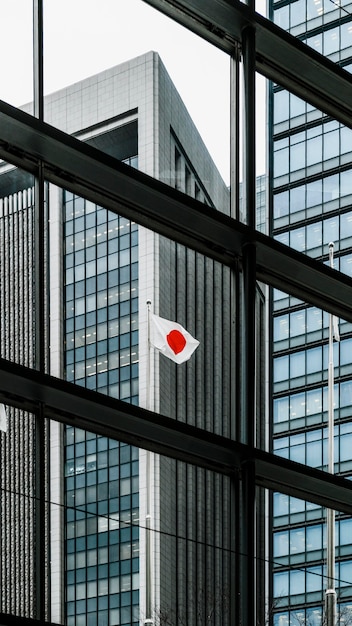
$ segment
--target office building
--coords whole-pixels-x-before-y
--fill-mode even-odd
[[[229,326],[230,274],[216,264],[86,199],[50,184],[47,193],[49,273],[50,373],[78,385],[177,419],[186,414],[188,423],[208,423],[211,431],[220,435],[227,427],[221,416],[230,412],[229,380],[222,367],[230,360],[230,344],[224,345],[223,335]],[[51,567],[56,574],[51,589],[51,620],[73,626],[135,624],[149,617],[160,620],[165,613],[194,624],[199,617],[199,600],[192,606],[188,599],[206,594],[210,598],[202,610],[212,610],[217,589],[229,587],[230,565],[219,549],[229,545],[228,490],[221,479],[205,477],[175,462],[81,429],[50,424],[51,470],[48,486],[52,506],[50,555]],[[157,53],[151,52],[46,97],[45,106],[47,123],[199,200],[214,210],[229,211],[229,194]],[[9,187],[3,184],[2,236],[16,242],[14,250],[18,280],[23,281],[23,265],[29,262],[22,249],[31,250],[32,225],[13,234],[13,223],[34,219],[30,182],[22,180],[17,171],[3,165],[3,180],[10,180],[12,195],[5,195]],[[181,322],[201,341],[198,354],[189,363],[179,367],[149,351],[147,337],[147,299],[152,301],[152,310],[169,319]],[[9,319],[10,299],[17,296],[20,313],[17,321],[28,335],[33,313],[34,288],[30,279],[24,304],[21,300],[23,289],[16,284],[6,289],[7,300],[3,302],[3,317]],[[217,572],[212,581],[205,579],[204,565],[192,544],[199,535],[204,543],[203,555]],[[221,502],[224,514],[215,519],[209,517],[209,479],[214,485],[214,497]],[[209,380],[210,372],[219,377],[219,384],[197,389],[199,382]],[[204,326],[213,327],[218,346],[204,336]],[[204,290],[217,296],[206,305],[199,296]],[[8,438],[15,436],[24,445],[11,419]],[[6,285],[12,269],[4,264],[3,280]],[[200,371],[197,360],[208,354],[207,365]],[[226,624],[226,609],[216,606]],[[23,363],[33,364],[34,350]],[[186,509],[176,506],[188,496]],[[200,522],[198,510],[202,502],[205,508]],[[171,539],[177,526],[180,542]],[[146,584],[148,561],[152,579]],[[173,593],[178,579],[178,599]],[[6,592],[2,597],[5,608],[8,601]],[[21,350],[11,342],[11,349]]]
[[[351,277],[352,258],[351,237],[352,213],[351,209],[352,179],[351,129],[276,84],[271,85],[271,147],[273,174],[272,184],[271,231],[275,239],[325,264],[329,264],[329,243],[334,242],[334,267]],[[276,289],[272,296],[273,332],[272,354],[273,358],[272,444],[275,454],[328,471],[328,415],[329,315],[322,309]],[[325,624],[325,592],[329,585],[327,579],[327,511],[315,504],[276,493],[273,498],[273,594],[275,610],[274,624]],[[334,2],[318,2],[270,2],[270,10],[273,21],[315,50],[350,71],[352,38],[350,11]],[[339,322],[340,342],[334,342],[334,472],[351,477],[352,400],[351,325],[341,318]],[[351,536],[352,520],[337,510],[335,523],[337,623],[350,623],[352,615],[352,585]]]
[[[339,513],[340,555],[347,569],[350,551],[348,532],[341,543],[341,521],[347,525],[352,514],[351,481],[264,449],[261,434],[266,429],[266,414],[257,398],[262,378],[263,347],[256,322],[262,303],[257,295],[257,281],[347,321],[340,325],[342,344],[352,323],[352,281],[346,274],[335,272],[321,261],[283,245],[255,229],[255,75],[258,72],[281,86],[275,90],[290,89],[294,105],[307,101],[304,115],[314,122],[314,106],[326,116],[351,128],[350,76],[242,3],[229,3],[228,0],[148,0],[147,2],[230,56],[233,105],[238,94],[236,93],[239,64],[243,64],[246,89],[243,91],[246,122],[239,133],[239,107],[231,106],[234,198],[239,190],[238,162],[242,138],[245,148],[243,224],[186,194],[180,193],[173,184],[162,184],[158,179],[167,180],[169,167],[160,167],[160,176],[145,176],[138,155],[139,170],[122,163],[99,148],[110,144],[107,135],[95,137],[101,121],[105,130],[107,111],[101,119],[85,117],[97,101],[70,90],[77,114],[70,130],[65,123],[70,119],[63,110],[59,129],[46,123],[54,117],[42,99],[43,35],[50,36],[43,21],[43,2],[32,2],[32,18],[26,22],[26,32],[33,35],[34,116],[0,100],[0,157],[2,160],[2,212],[6,236],[1,240],[1,316],[0,402],[8,406],[8,433],[1,433],[1,527],[6,540],[1,540],[0,594],[2,595],[0,621],[5,626],[38,626],[55,620],[64,622],[59,580],[65,586],[64,570],[59,568],[65,556],[61,519],[72,507],[62,508],[59,494],[64,493],[53,441],[58,441],[57,458],[61,458],[59,431],[67,427],[67,457],[77,445],[77,459],[93,463],[83,469],[82,463],[72,468],[71,458],[67,458],[68,485],[80,497],[93,492],[97,461],[104,486],[106,455],[103,438],[139,447],[138,460],[129,454],[125,445],[111,445],[112,483],[121,467],[126,474],[119,498],[128,498],[139,520],[140,537],[134,537],[134,547],[123,533],[121,537],[122,555],[127,557],[116,561],[118,543],[99,545],[106,537],[106,487],[90,518],[79,519],[80,504],[75,505],[75,519],[67,519],[67,531],[78,536],[66,538],[75,541],[69,582],[75,594],[70,622],[99,618],[133,622],[141,617],[135,611],[132,619],[132,602],[147,606],[147,593],[143,592],[143,528],[148,528],[149,518],[146,503],[147,472],[143,472],[143,461],[147,470],[147,452],[161,455],[159,470],[151,474],[160,478],[167,497],[158,502],[172,501],[171,474],[177,477],[176,521],[169,506],[170,522],[159,532],[160,553],[177,554],[177,568],[172,580],[160,570],[160,589],[167,591],[171,583],[177,601],[175,607],[166,606],[158,624],[169,621],[221,625],[218,607],[225,607],[231,625],[255,625],[304,619],[307,605],[310,611],[309,619],[321,616],[322,590],[312,583],[321,578],[323,560],[319,543],[312,543],[323,530],[321,509],[333,507]],[[66,201],[68,210],[65,238],[80,246],[82,221],[104,236],[97,223],[91,224],[92,212],[100,218],[108,231],[104,207],[116,216],[110,220],[129,228],[128,238],[136,237],[130,224],[138,223],[138,271],[144,227],[155,232],[160,262],[156,269],[165,269],[168,257],[178,261],[176,296],[184,293],[181,255],[195,256],[198,288],[194,290],[187,275],[187,306],[180,305],[174,317],[214,350],[219,344],[231,358],[212,361],[212,351],[197,354],[184,371],[153,358],[153,381],[168,380],[174,391],[163,398],[156,388],[151,398],[161,400],[150,411],[143,409],[143,391],[138,384],[138,404],[133,384],[128,388],[128,379],[115,374],[111,381],[105,371],[94,371],[94,362],[83,361],[79,345],[76,355],[68,354],[66,363],[48,359],[60,350],[60,280],[59,261],[64,259],[59,220],[65,228],[63,217],[52,211],[50,216],[53,240],[47,235],[47,212]],[[287,551],[276,555],[284,561],[275,570],[277,600],[285,603],[266,606],[269,615],[264,617],[266,591],[270,591],[271,579],[263,536],[269,517],[258,506],[267,493],[283,506],[276,537],[304,528],[303,515],[309,519],[311,545],[318,547],[306,551],[313,559],[302,571],[292,561],[300,560],[302,552],[293,550],[289,566]],[[90,282],[83,291],[79,281],[67,284],[67,301],[75,305],[76,299],[85,298],[74,315],[74,332],[81,333],[81,314],[96,331],[104,329],[104,313],[93,321],[91,296],[97,299],[104,279],[93,294],[85,290],[91,288]],[[221,301],[213,286],[200,281],[204,261],[231,279],[230,317],[213,309]],[[301,368],[300,374],[311,377],[309,392],[324,388],[320,371],[315,369],[323,346],[319,343],[308,346],[318,352],[292,358],[292,365]],[[102,268],[99,244],[76,250],[72,268],[68,257],[65,272],[77,268],[77,279],[93,260],[98,271]],[[212,201],[211,190],[206,187],[209,177],[196,169],[195,142],[183,141],[176,128],[177,151],[158,155],[170,161],[183,150]],[[290,356],[300,353],[281,344],[276,370],[281,376],[274,400],[287,398],[285,376]],[[91,368],[101,391],[110,386],[126,393],[124,401],[87,387],[82,362]],[[154,300],[152,308],[170,318],[174,303],[168,295],[175,289],[146,296]],[[327,209],[347,198],[342,194],[334,196],[333,172],[324,171]],[[111,537],[128,522],[110,511]],[[210,309],[211,317],[205,320],[204,337],[200,336],[192,314],[202,317]],[[7,68],[12,66],[13,50],[24,55],[14,36],[14,47],[5,46]],[[115,593],[116,586],[105,603],[110,584],[116,585],[117,567],[127,586]],[[146,364],[139,336],[138,381]],[[309,416],[311,428],[307,436],[323,428],[322,418],[315,426],[314,410]],[[231,567],[229,588],[213,588],[216,580],[221,575],[224,582]],[[50,419],[51,465],[48,465],[46,429]],[[223,403],[229,398],[221,390],[228,380],[231,385],[231,408]],[[136,345],[134,331],[125,332],[128,350]],[[133,550],[139,548],[139,582],[134,567]],[[282,143],[281,165],[285,165],[288,147],[286,136]],[[114,354],[116,336],[99,357]],[[91,602],[85,613],[81,603],[87,602],[81,590],[89,590]],[[63,380],[71,365],[78,382]],[[161,110],[153,119],[155,129],[167,113]],[[290,182],[289,194],[299,187],[299,174]],[[214,543],[214,529],[228,520],[228,530],[224,526]],[[138,318],[138,332],[145,330],[146,317]],[[88,343],[85,356],[93,360],[95,351]],[[348,152],[338,153],[348,170]],[[192,580],[198,579],[200,595],[195,594]],[[289,9],[292,16],[302,3],[294,3]],[[285,445],[283,433],[275,432],[275,438]],[[94,147],[71,135],[95,141]],[[306,142],[292,143],[294,153]],[[278,186],[274,190],[275,199],[285,189]],[[138,503],[133,481],[138,475]],[[114,570],[106,575],[107,557]],[[73,442],[71,428],[75,426],[78,440]],[[142,296],[138,302],[138,311],[143,316]],[[83,214],[71,219],[72,208]],[[95,564],[87,559],[100,557],[102,562]],[[65,14],[71,27],[74,14]],[[137,155],[126,153],[119,156],[128,159]],[[26,15],[18,13],[19,26]],[[212,416],[221,415],[221,426]],[[132,273],[124,284],[132,285]],[[216,114],[208,123],[218,123]],[[114,117],[111,132],[117,130]],[[192,615],[181,613],[184,606]],[[195,367],[196,384],[191,381]],[[209,77],[209,97],[213,86]],[[144,110],[150,112],[151,99]],[[195,423],[187,423],[192,413]],[[187,395],[174,392],[187,389]],[[92,442],[97,435],[95,453]],[[302,361],[310,370],[302,370]],[[197,504],[195,519],[191,514]],[[47,524],[50,503],[50,526]]]

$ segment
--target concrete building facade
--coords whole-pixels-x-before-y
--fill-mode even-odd
[[[223,339],[230,331],[231,274],[218,264],[63,189],[50,185],[47,192],[50,298],[47,304],[50,321],[48,373],[89,389],[149,408],[174,419],[182,419],[215,433],[228,435],[232,429],[229,366],[232,345]],[[217,615],[217,623],[228,623],[227,606],[231,559],[224,550],[230,546],[230,503],[227,479],[76,428],[50,423],[50,519],[51,621],[75,626],[137,624],[152,616],[157,624],[167,615],[178,623],[197,624],[207,610]],[[157,53],[151,52],[50,95],[45,98],[45,118],[49,124],[203,202],[209,208],[229,214],[229,191],[224,184]],[[13,254],[20,266],[2,264],[2,281],[9,300],[16,298],[23,333],[29,338],[34,290],[22,304],[23,285],[11,283],[10,274],[26,282],[29,293],[32,288],[31,263],[33,228],[31,181],[4,165],[2,212],[1,234],[4,238],[16,236],[12,221],[23,224],[17,239],[21,254]],[[177,366],[148,348],[146,300],[152,301],[152,311],[183,324],[201,342],[195,357],[185,365]],[[13,436],[20,450],[35,429],[23,431],[11,413],[8,433],[1,435],[2,456]],[[28,551],[29,568],[32,541],[29,527],[21,548],[16,539],[11,548],[13,554],[22,549]],[[18,572],[9,570],[3,550],[2,577],[9,589]],[[9,319],[10,302],[2,300],[3,320]],[[10,593],[1,594],[2,610],[8,610]],[[23,357],[25,365],[34,361],[33,352]],[[30,615],[30,606],[24,601],[23,613]],[[19,344],[30,352],[30,341]],[[220,587],[224,602],[217,601]],[[21,349],[11,340],[11,350]],[[28,599],[33,591],[29,588],[24,595]],[[214,517],[214,506],[222,513]],[[147,577],[148,559],[152,575]],[[149,493],[151,508],[146,510]],[[209,567],[215,575],[208,577]]]

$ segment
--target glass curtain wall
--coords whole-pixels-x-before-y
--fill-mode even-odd
[[[351,130],[278,85],[272,84],[270,90],[270,145],[273,173],[271,184],[271,233],[278,241],[329,265],[329,243],[334,243],[334,268],[351,276],[351,163]],[[317,467],[328,467],[328,353],[329,315],[275,289],[271,300],[272,314],[273,397],[272,412],[273,449],[277,454]],[[273,504],[274,545],[273,550],[274,587],[280,569],[289,568],[283,576],[295,577],[290,593],[285,593],[281,599],[276,595],[278,611],[276,623],[306,623],[321,623],[325,618],[324,600],[326,585],[326,560],[327,556],[326,515],[323,509],[307,510],[303,502],[286,500],[283,511],[283,499],[278,497]],[[330,2],[302,2],[270,2],[270,16],[274,22],[320,53],[350,71],[351,53],[351,18],[349,6]],[[340,320],[341,342],[334,342],[334,367],[335,471],[349,477],[352,470],[349,453],[345,447],[351,433],[351,379],[350,324]],[[337,623],[347,623],[351,616],[346,614],[345,600],[351,600],[352,571],[349,551],[339,530],[350,525],[350,519],[336,520],[336,584],[338,600]],[[318,588],[311,584],[298,562],[320,571]]]
[[[350,481],[324,473],[325,321],[323,310],[344,314],[335,387],[340,412],[337,424],[339,470],[349,479],[349,335],[351,319],[351,279],[326,267],[326,249],[313,229],[303,235],[322,252],[319,262],[255,230],[255,68],[264,62],[270,78],[285,68],[272,45],[269,52],[264,44],[282,36],[254,14],[248,22],[248,8],[223,1],[202,3],[202,15],[193,0],[178,2],[178,20],[189,25],[220,49],[233,56],[242,43],[245,84],[245,136],[244,225],[229,218],[229,191],[212,172],[206,152],[192,133],[184,142],[166,118],[166,100],[150,116],[165,133],[164,156],[178,170],[177,185],[166,185],[119,161],[115,154],[87,144],[43,123],[42,40],[41,1],[34,1],[34,109],[37,119],[0,101],[0,156],[34,176],[33,237],[26,252],[35,265],[18,268],[7,236],[2,240],[10,255],[2,255],[1,292],[14,320],[21,305],[16,273],[23,271],[33,292],[33,356],[23,364],[21,352],[12,349],[5,323],[0,364],[1,430],[1,448],[22,478],[26,465],[21,464],[23,425],[30,431],[26,453],[30,457],[28,481],[21,485],[32,501],[25,530],[17,508],[18,485],[11,484],[8,466],[1,474],[2,504],[11,501],[4,532],[11,528],[13,545],[23,540],[36,552],[29,565],[23,544],[10,574],[3,540],[1,556],[2,624],[11,624],[20,614],[25,621],[67,623],[72,625],[152,623],[151,591],[158,580],[171,612],[163,614],[159,596],[152,598],[159,623],[259,624],[321,619],[324,570],[324,525],[321,511],[328,506],[336,508],[339,580],[347,595],[341,595],[342,610],[349,609],[350,542],[348,536],[351,510]],[[280,154],[277,184],[270,188],[274,196],[291,191],[310,182],[322,181],[328,194],[319,222],[332,218],[332,232],[344,231],[343,217],[349,209],[338,205],[333,177],[349,170],[349,157],[337,163],[334,133],[343,129],[306,105],[302,127],[282,128],[272,141]],[[152,411],[140,407],[146,394],[147,350],[140,339],[147,326],[143,309],[148,281],[164,275],[154,291],[169,316],[175,310],[192,332],[202,329],[203,345],[182,371],[155,354],[151,360],[154,380],[171,383],[163,395],[154,388]],[[276,288],[275,333],[275,455],[264,451],[266,421],[263,387],[265,379],[264,295],[256,280]],[[312,58],[306,53],[299,81],[282,71],[283,86],[314,96],[306,66],[312,70]],[[267,513],[264,489],[273,492],[276,522],[273,543],[277,564],[266,551]],[[313,128],[320,125],[332,137],[329,166],[321,172],[315,158],[321,142]],[[158,251],[158,262],[150,265],[140,254],[147,228]],[[312,224],[282,221],[274,234],[279,237]],[[280,41],[288,64],[300,50],[284,36]],[[315,58],[314,78],[323,90],[327,69]],[[330,106],[341,119],[343,95],[330,94]],[[23,571],[33,573],[25,591],[27,604],[21,606]],[[273,579],[266,574],[274,566],[273,602],[264,604]],[[11,419],[7,406],[35,417]],[[180,129],[192,128],[182,109],[178,122]],[[18,186],[5,187],[3,197],[18,193]],[[285,170],[290,147],[295,170]],[[348,82],[340,74],[337,80],[343,94]],[[200,175],[191,153],[206,166]],[[1,224],[15,223],[10,211]],[[154,134],[147,146],[160,146]],[[157,55],[149,54],[149,63],[157,65]],[[36,541],[24,534],[33,527]],[[296,151],[306,160],[300,169]],[[209,180],[213,180],[216,194],[210,194]],[[302,402],[312,408],[301,415]],[[50,518],[43,505],[50,501]],[[140,149],[126,155],[134,160]],[[11,325],[15,341],[18,324]],[[163,10],[175,7],[165,0]],[[136,287],[138,304],[130,292]],[[50,419],[48,436],[43,424]],[[80,128],[90,137],[92,128]]]

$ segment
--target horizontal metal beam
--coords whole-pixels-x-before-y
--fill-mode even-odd
[[[25,617],[21,617],[17,615],[13,614],[0,613],[0,626],[59,626],[57,623],[49,622],[43,619],[36,619]]]
[[[235,459],[231,443],[226,440],[166,417],[81,387],[5,360],[0,358],[0,401],[30,412],[37,413],[40,407],[46,417],[108,437],[123,441],[139,447],[149,448],[154,451],[189,462],[223,473],[230,473],[240,465],[240,459]]]
[[[159,233],[194,249],[220,262],[233,267],[241,265],[244,246],[253,242],[257,249],[257,277],[264,282],[334,314],[348,321],[352,321],[352,279],[270,238],[170,187],[142,173],[58,130],[0,101],[0,126],[1,130],[0,157],[9,158],[15,153],[17,162],[23,159],[23,165],[32,164],[31,169],[32,174],[40,161],[44,164],[44,175],[47,180],[70,190],[121,214]]]
[[[299,464],[194,427],[78,386],[4,360],[0,358],[0,401],[36,413],[40,410],[45,417],[135,445],[212,471],[231,476],[238,473],[239,478],[246,463],[254,462],[256,484],[261,487],[295,496],[352,515],[352,483],[345,479]]]
[[[256,12],[252,11],[245,3],[234,0],[143,0],[149,4],[177,21],[227,53],[235,53],[242,41],[243,30],[248,27],[255,28],[256,64],[257,71],[352,129],[351,103],[352,93],[352,79],[350,74],[340,68],[334,63]]]

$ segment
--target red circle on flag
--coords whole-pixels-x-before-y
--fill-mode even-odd
[[[179,354],[184,348],[186,344],[186,340],[183,334],[178,330],[172,330],[166,337],[168,345],[175,354]]]

